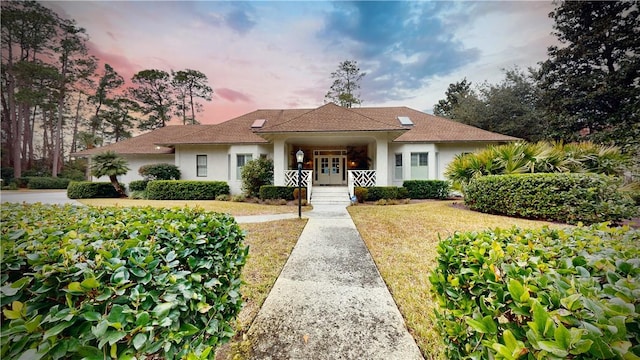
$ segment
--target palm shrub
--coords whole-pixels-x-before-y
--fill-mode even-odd
[[[274,180],[273,160],[265,158],[260,158],[248,161],[242,169],[241,178],[242,176],[242,189],[248,197],[256,197],[260,196],[260,188],[264,185],[272,185]]]
[[[106,152],[96,155],[92,158],[91,169],[92,175],[97,177],[108,176],[112,185],[114,186],[115,190],[119,193],[121,197],[127,197],[126,193],[122,186],[118,182],[117,176],[125,175],[130,169],[126,160],[112,151],[106,151]]]
[[[446,169],[445,174],[457,188],[465,187],[472,179],[486,175],[495,175],[529,173],[590,172],[609,175],[621,175],[629,161],[628,157],[620,152],[619,148],[595,144],[588,142],[566,144],[545,142],[536,143],[512,143],[496,146],[491,146],[473,154],[463,154],[456,156]]]

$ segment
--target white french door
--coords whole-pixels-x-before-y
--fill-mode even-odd
[[[346,176],[345,172],[346,162],[346,156],[342,155],[319,155],[315,157],[315,162],[316,184],[319,185],[341,185],[346,183]]]

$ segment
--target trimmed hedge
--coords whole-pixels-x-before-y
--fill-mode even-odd
[[[100,198],[119,198],[120,194],[118,193],[110,182],[77,182],[71,181],[67,189],[67,197],[71,199]]]
[[[134,180],[129,183],[129,190],[132,191],[145,191],[148,183],[149,183],[149,180]]]
[[[264,185],[260,187],[260,199],[265,200],[271,199],[275,199],[294,200],[294,189],[297,189],[297,187],[283,186],[268,185]]]
[[[409,197],[409,194],[406,188],[394,186],[375,186],[367,188],[367,192],[366,201],[376,201],[382,199],[392,200],[395,199],[404,199]]]
[[[28,177],[27,187],[30,189],[66,189],[71,181],[72,180],[64,178],[46,177]]]
[[[448,199],[450,188],[449,182],[441,180],[407,180],[403,182],[403,187],[407,189],[409,198],[416,199]]]
[[[445,342],[447,359],[637,359],[640,354],[640,259],[640,231],[623,228],[610,228],[603,224],[589,228],[583,227],[560,229],[523,230],[519,229],[457,233],[438,244],[437,266],[429,277],[440,307],[436,312],[437,324]]]
[[[248,254],[248,248],[243,245],[244,234],[231,216],[189,208],[159,209],[150,208],[105,208],[64,206],[7,204],[2,207],[1,241],[3,250],[1,300],[3,319],[0,341],[2,358],[84,358],[153,359],[203,358],[234,335],[230,324],[242,307],[240,275]]]
[[[218,195],[231,193],[227,183],[222,181],[191,181],[169,180],[155,180],[149,182],[146,188],[147,198],[151,200],[214,200]]]
[[[485,176],[473,179],[465,190],[465,203],[471,209],[487,213],[564,222],[574,224],[581,222],[588,224],[606,221],[618,222],[634,216],[638,211],[630,198],[619,191],[620,182],[618,178],[597,174],[563,174],[537,174],[495,175]]]
[[[157,164],[149,164],[141,166],[138,170],[138,173],[146,179],[149,180],[179,180],[181,176],[181,172],[177,166],[173,164],[163,163],[159,163]]]

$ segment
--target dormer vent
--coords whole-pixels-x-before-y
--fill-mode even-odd
[[[397,118],[401,125],[406,126],[413,126],[414,124],[410,118],[406,116],[398,116]]]
[[[258,129],[263,127],[267,120],[265,119],[257,119],[252,123],[251,128],[254,129]]]

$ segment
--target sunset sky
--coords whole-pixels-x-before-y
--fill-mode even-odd
[[[153,1],[124,2],[108,1],[42,2],[62,16],[74,19],[90,36],[90,53],[114,67],[126,80],[142,69],[180,70],[189,68],[205,72],[214,91],[213,101],[204,104],[204,112],[196,117],[203,123],[218,123],[257,109],[276,108],[313,108],[324,104],[324,97],[332,82],[330,75],[343,60],[357,60],[365,75],[361,90],[362,106],[406,106],[431,113],[435,103],[442,98],[449,84],[466,78],[475,83],[486,81],[496,83],[503,78],[501,69],[518,66],[524,69],[546,59],[546,48],[557,41],[551,34],[553,22],[547,15],[554,9],[551,1],[400,2],[254,1],[250,2],[184,1],[169,2]]]

